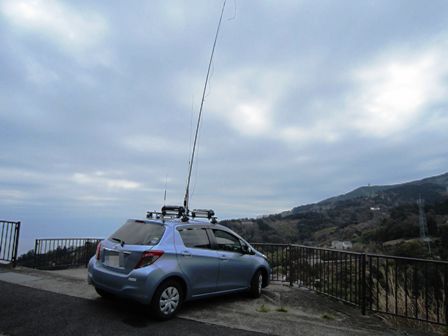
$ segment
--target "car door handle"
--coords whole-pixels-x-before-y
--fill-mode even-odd
[[[222,261],[228,261],[228,257],[225,255],[221,255],[220,258]]]
[[[191,253],[187,251],[183,251],[181,254],[182,256],[186,257],[190,257],[193,255]]]

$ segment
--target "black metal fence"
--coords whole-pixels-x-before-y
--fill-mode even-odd
[[[429,322],[437,324],[448,325],[448,262],[360,253],[297,245],[275,244],[253,244],[253,246],[268,257],[272,268],[271,280],[287,282],[291,285],[299,285],[337,299],[360,307],[364,315],[367,310],[410,319]]]
[[[20,222],[14,222],[10,221],[0,220],[0,261],[11,263],[14,267],[16,265],[18,246],[19,237],[20,229]]]
[[[81,266],[85,266],[91,257],[95,254],[97,245],[102,239],[94,238],[55,238],[51,239],[35,239],[34,258],[34,268],[45,269],[54,269]]]
[[[448,262],[419,259],[367,254],[366,259],[366,289],[368,309],[372,311],[393,315],[410,319],[432,322],[432,323],[448,325]]]

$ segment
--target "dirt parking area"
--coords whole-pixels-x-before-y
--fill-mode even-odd
[[[362,316],[359,308],[344,304],[304,289],[277,284],[272,284],[263,291],[263,296],[255,300],[243,294],[233,295],[204,300],[195,301],[186,303],[178,316],[182,318],[222,326],[277,335],[339,335],[343,336],[358,335],[413,335],[418,336],[431,334],[428,330],[422,331],[411,329],[393,327],[385,323],[382,319],[375,315]],[[0,281],[7,282],[90,300],[100,300],[93,288],[86,283],[87,270],[83,268],[54,271],[43,271],[24,268],[17,268],[13,270],[0,270]]]

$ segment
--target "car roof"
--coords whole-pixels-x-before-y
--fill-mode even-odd
[[[161,219],[143,219],[145,220],[137,219],[129,219],[133,221],[148,223],[149,225],[150,223],[169,226],[172,227],[176,227],[180,226],[184,227],[193,226],[201,226],[205,227],[225,229],[229,230],[229,228],[219,224],[213,224],[205,220],[192,219],[190,218],[187,222],[183,222],[180,218],[163,218],[165,219],[159,218]]]
[[[229,232],[235,235],[240,239],[247,242],[243,237],[227,227],[219,224],[213,224],[205,220],[201,220],[193,219],[189,218],[188,222],[184,222],[179,218],[167,218],[163,219],[162,218],[158,219],[147,219],[143,220],[137,219],[129,219],[129,220],[151,224],[164,225],[173,228],[185,228],[192,227],[190,228],[198,227],[202,228],[219,229]]]

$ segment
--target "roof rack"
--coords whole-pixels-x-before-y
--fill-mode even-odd
[[[210,221],[215,214],[213,210],[211,209],[195,209],[191,211],[191,217],[194,218],[198,217],[199,218],[208,218]]]
[[[162,221],[165,217],[172,218],[181,218],[183,222],[187,222],[191,216],[192,219],[197,218],[205,218],[209,219],[212,224],[217,224],[218,222],[214,210],[210,209],[195,209],[187,213],[185,208],[182,206],[176,206],[164,205],[160,212],[154,211],[148,211],[146,215],[147,220],[153,218],[160,219],[161,217]]]
[[[154,218],[159,219],[163,216],[162,212],[152,211],[148,211],[145,218],[150,219]]]
[[[182,206],[174,206],[164,205],[161,210],[162,214],[162,216],[174,216],[178,218],[183,217],[185,217],[185,208]]]

